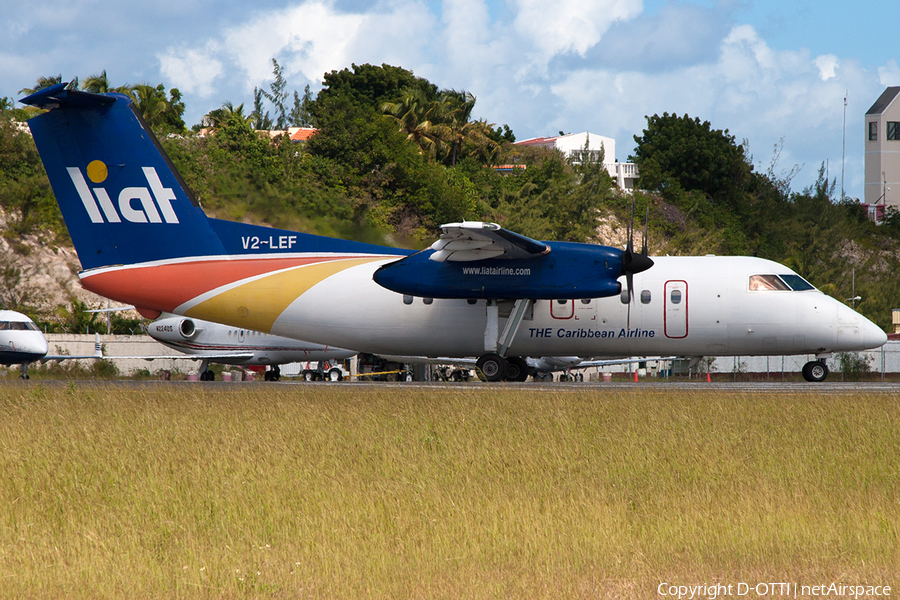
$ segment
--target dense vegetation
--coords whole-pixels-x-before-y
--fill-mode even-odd
[[[433,239],[440,223],[469,219],[493,220],[521,233],[541,239],[622,243],[598,237],[598,226],[604,221],[622,222],[631,204],[631,197],[617,193],[601,161],[575,165],[553,151],[515,146],[511,129],[471,118],[476,98],[466,91],[446,90],[400,67],[360,65],[326,74],[319,94],[293,92],[293,108],[282,68],[273,60],[274,81],[267,90],[255,90],[252,111],[226,101],[190,130],[183,124],[179,90],[159,86],[111,86],[104,73],[69,85],[92,91],[116,91],[132,96],[190,186],[210,215],[359,240],[421,247]],[[646,130],[635,136],[634,160],[640,167],[642,192],[633,194],[639,216],[650,206],[650,252],[673,254],[750,254],[784,262],[840,300],[859,294],[858,309],[887,329],[898,295],[896,250],[900,221],[893,212],[880,228],[869,222],[857,202],[834,197],[834,185],[821,170],[816,184],[798,193],[789,189],[794,169],[777,176],[777,154],[765,173],[755,170],[743,144],[737,144],[731,135],[695,118],[665,114],[648,117]],[[66,233],[32,140],[20,130],[31,109],[16,109],[13,99],[0,100],[0,204],[9,221],[3,234],[15,250],[24,235],[37,234],[50,243],[66,243]],[[0,284],[0,302],[12,308],[29,309],[28,301],[17,301],[8,284],[20,276],[7,260]],[[292,143],[285,134],[270,138],[259,131],[309,125],[318,130],[305,144]],[[506,163],[525,165],[512,176],[504,177],[489,166]],[[39,79],[34,89],[60,81],[59,77]]]

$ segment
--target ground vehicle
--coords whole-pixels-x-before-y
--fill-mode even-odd
[[[311,361],[305,363],[300,374],[305,381],[324,381],[339,382],[350,378],[350,373],[349,360],[337,361],[339,360],[333,360],[329,361]]]

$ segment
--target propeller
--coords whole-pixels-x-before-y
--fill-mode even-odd
[[[627,291],[628,295],[627,329],[630,329],[630,308],[634,300],[633,287],[633,275],[644,271],[653,266],[653,262],[648,255],[647,236],[649,217],[649,205],[648,205],[645,219],[641,253],[635,253],[633,237],[634,231],[634,198],[632,197],[630,221],[627,230],[627,241],[626,248],[622,256],[622,271],[626,278]]]

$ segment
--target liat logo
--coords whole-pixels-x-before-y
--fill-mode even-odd
[[[171,203],[176,197],[172,188],[164,188],[154,167],[142,167],[149,187],[129,187],[121,189],[115,205],[104,187],[90,187],[78,167],[69,167],[67,170],[92,223],[119,223],[123,220],[134,223],[166,223],[175,224],[179,222]],[[108,174],[107,165],[97,159],[87,165],[87,176],[93,184],[101,184],[106,181]]]

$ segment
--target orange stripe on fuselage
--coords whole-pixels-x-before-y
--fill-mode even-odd
[[[296,256],[288,258],[230,259],[226,258],[200,261],[127,267],[95,273],[83,273],[81,282],[83,287],[102,296],[140,307],[170,313],[177,307],[209,291],[246,279],[277,271],[310,265],[345,260],[352,257],[308,257]],[[376,260],[384,258],[379,256],[371,259]]]

